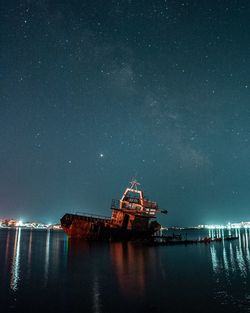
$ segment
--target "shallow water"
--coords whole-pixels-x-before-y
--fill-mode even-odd
[[[132,312],[244,312],[250,311],[250,281],[249,277],[250,265],[250,230],[241,230],[238,241],[180,246],[144,247],[129,243],[93,243],[77,241],[69,241],[62,231],[28,230],[20,229],[0,229],[0,288],[1,312],[89,312],[93,313]],[[183,237],[198,238],[209,234],[191,231],[183,233]]]

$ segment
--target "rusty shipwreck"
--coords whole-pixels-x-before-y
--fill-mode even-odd
[[[139,184],[135,179],[131,184],[130,188],[126,188],[126,189],[120,200],[113,199],[111,205],[112,214],[110,218],[96,216],[92,214],[82,213],[77,213],[73,214],[67,213],[61,218],[61,225],[65,233],[72,238],[79,238],[87,240],[100,240],[115,241],[142,240],[151,238],[162,226],[155,220],[157,212],[167,213],[167,210],[160,210],[157,203],[149,200],[144,197],[144,192],[138,189]]]

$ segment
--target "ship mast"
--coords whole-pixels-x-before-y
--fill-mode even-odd
[[[130,189],[138,190],[137,186],[141,185],[140,184],[136,179],[134,179],[129,183],[131,184]]]

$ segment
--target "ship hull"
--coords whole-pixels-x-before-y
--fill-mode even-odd
[[[74,214],[67,214],[62,217],[61,221],[61,225],[65,233],[71,238],[77,238],[86,240],[109,241],[122,241],[139,240],[143,240],[150,239],[154,233],[158,230],[160,225],[155,225],[158,227],[152,227],[147,230],[136,230],[128,229],[117,227],[113,224],[111,219],[107,219],[85,216],[78,215]]]

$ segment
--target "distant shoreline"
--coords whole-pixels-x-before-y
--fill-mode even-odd
[[[40,227],[37,228],[33,227],[15,226],[5,226],[7,227],[0,226],[0,230],[8,229],[12,229],[15,230],[21,228],[19,229],[26,230],[47,230],[60,231],[64,231],[60,228],[56,228],[50,227],[46,228]]]

